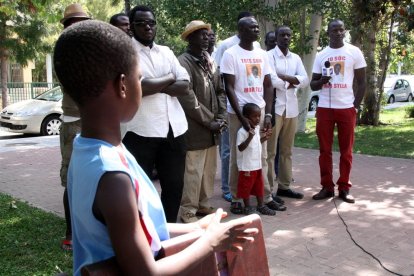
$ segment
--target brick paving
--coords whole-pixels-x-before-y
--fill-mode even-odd
[[[378,263],[354,244],[347,233],[345,227],[338,216],[334,203],[336,203],[340,214],[346,222],[355,240],[368,251],[375,255],[389,269],[402,275],[414,274],[414,160],[379,157],[355,154],[352,175],[353,186],[352,193],[356,199],[356,204],[348,204],[338,200],[314,201],[310,197],[319,190],[318,151],[294,148],[294,174],[295,182],[293,188],[304,192],[305,196],[303,200],[285,199],[288,208],[287,212],[278,212],[276,217],[262,217],[268,258],[272,275],[393,275],[380,267]],[[61,203],[63,189],[59,183],[60,156],[57,137],[34,137],[20,139],[0,140],[0,192],[6,193],[47,211],[63,216],[63,207]],[[222,207],[228,211],[229,204],[220,198],[219,174],[216,178],[215,194],[212,200],[213,207]],[[334,173],[338,176],[338,154],[334,154]]]

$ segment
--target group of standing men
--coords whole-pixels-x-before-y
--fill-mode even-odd
[[[155,43],[157,24],[154,12],[147,6],[137,6],[129,13],[128,23],[122,14],[114,16],[111,23],[122,29],[131,36],[139,57],[142,76],[142,103],[134,118],[127,125],[123,142],[147,175],[151,175],[154,168],[157,170],[161,188],[161,199],[168,222],[176,222],[181,205],[181,220],[185,222],[197,222],[197,215],[206,215],[216,211],[208,204],[213,192],[214,178],[217,167],[217,146],[221,137],[222,181],[223,198],[231,202],[231,212],[241,215],[244,211],[241,199],[237,197],[238,170],[237,163],[237,133],[240,128],[251,130],[251,124],[241,111],[246,103],[255,103],[261,110],[260,125],[263,134],[272,132],[270,138],[261,144],[261,167],[264,185],[263,202],[267,214],[287,210],[280,196],[301,199],[303,194],[292,190],[290,186],[292,179],[292,151],[298,116],[297,89],[307,87],[309,79],[299,56],[289,51],[292,32],[288,26],[278,27],[274,34],[276,45],[267,52],[261,49],[257,41],[259,37],[259,24],[249,12],[240,13],[238,20],[238,34],[223,41],[211,57],[207,50],[214,47],[214,35],[209,24],[196,20],[186,26],[180,38],[188,42],[187,51],[177,58],[169,48]],[[348,192],[351,185],[349,178],[352,161],[353,133],[357,107],[358,109],[365,91],[365,62],[360,49],[343,42],[345,31],[343,21],[335,20],[327,26],[331,45],[316,56],[311,84],[312,90],[321,90],[317,119],[317,131],[320,147],[320,166],[322,190],[312,198],[316,200],[334,196],[334,183],[332,179],[332,144],[334,127],[336,123],[341,154],[340,164],[339,197],[348,202],[355,202]],[[331,76],[323,76],[321,69],[327,59],[332,65],[340,64],[344,80],[342,84],[334,87],[330,84]],[[65,127],[79,121],[64,108],[64,122],[61,137],[65,137]],[[79,6],[75,6],[82,12],[80,17],[71,17],[66,12],[63,22],[90,19]],[[277,179],[273,169],[278,142],[280,155]],[[354,75],[358,85],[355,97],[352,88]],[[69,210],[65,209],[68,227],[70,223]],[[61,153],[67,167],[69,157],[63,157],[66,150]],[[62,173],[62,183],[66,181],[66,175]],[[71,238],[67,232],[66,241]],[[69,143],[61,142],[62,147]],[[276,194],[271,193],[277,188]]]

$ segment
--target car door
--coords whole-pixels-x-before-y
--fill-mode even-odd
[[[403,93],[401,95],[401,99],[399,100],[403,101],[406,101],[411,90],[410,86],[408,82],[409,81],[403,80],[403,88],[404,86]]]
[[[394,88],[393,92],[395,99],[395,101],[401,101],[402,96],[400,95],[404,94],[404,89],[403,80],[399,79],[400,80],[397,80],[395,85]]]

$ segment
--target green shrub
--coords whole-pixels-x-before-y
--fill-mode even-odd
[[[406,113],[407,117],[412,118],[414,118],[414,106],[410,106],[406,108]]]

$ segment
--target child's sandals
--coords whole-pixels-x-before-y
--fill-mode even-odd
[[[276,215],[276,211],[275,211],[271,209],[265,205],[259,207],[257,207],[257,211],[262,214],[265,215],[271,216],[275,216]]]
[[[244,207],[243,212],[245,215],[257,214],[256,213],[256,211],[254,207],[248,206],[250,207]]]

